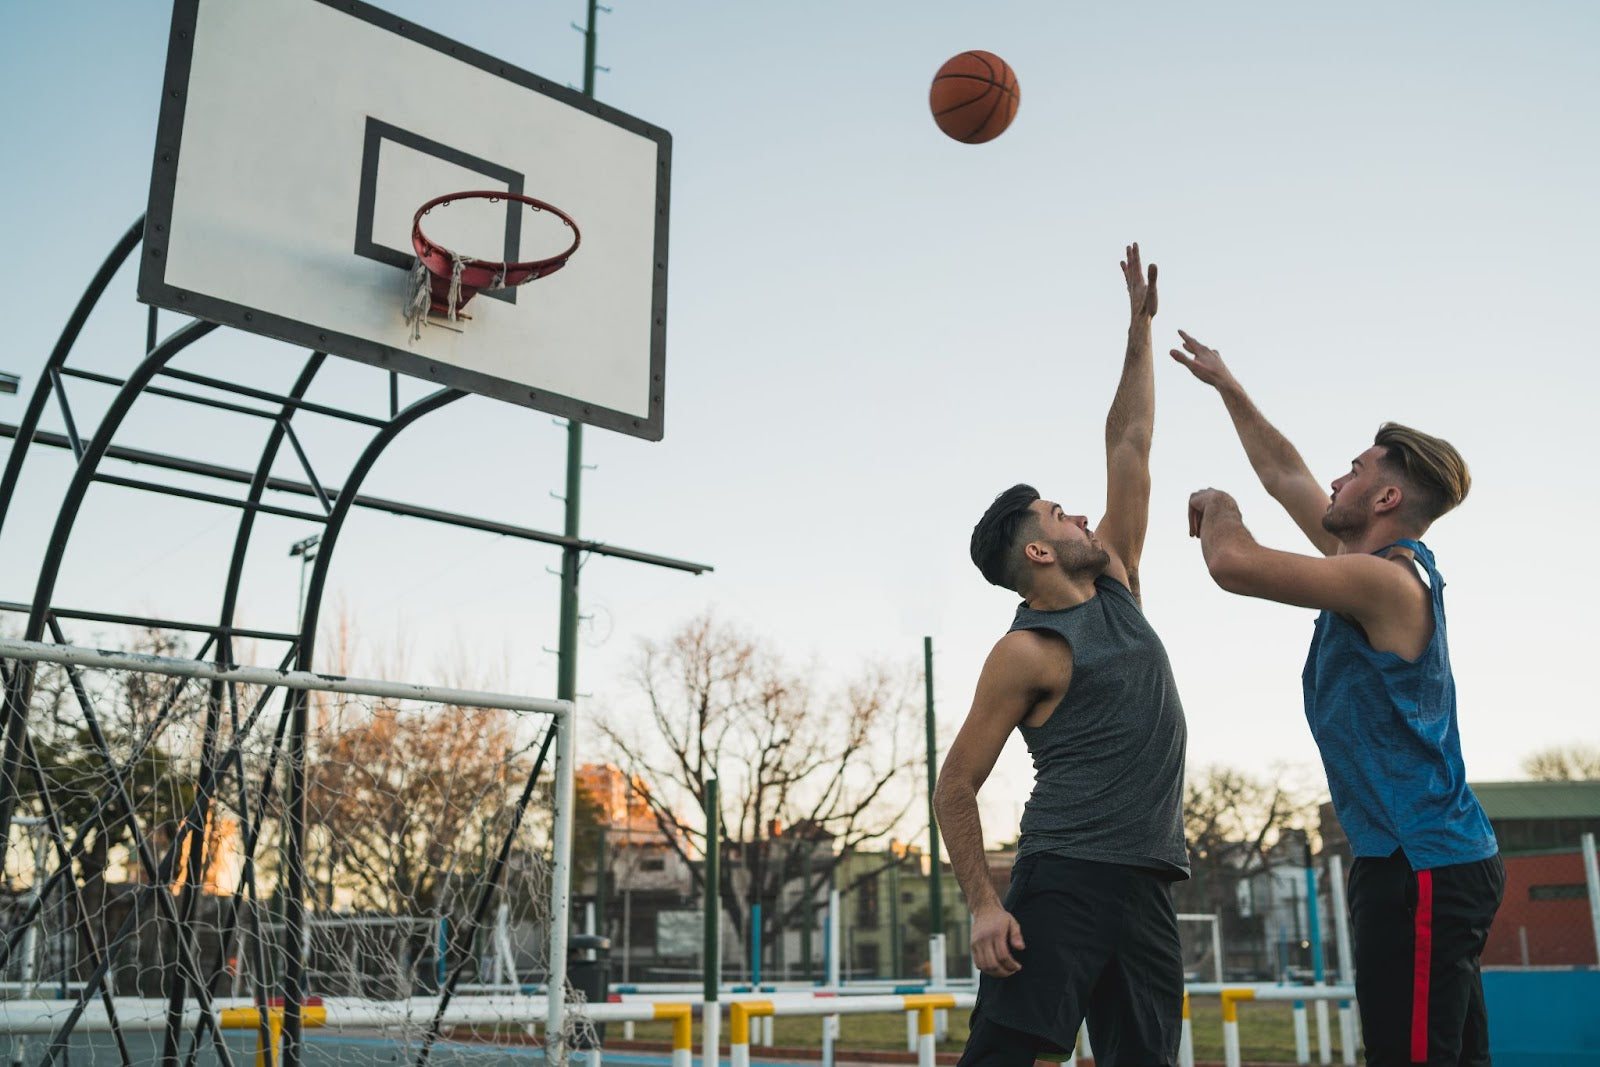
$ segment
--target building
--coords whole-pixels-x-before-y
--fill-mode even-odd
[[[1473,789],[1488,815],[1500,843],[1507,874],[1506,889],[1482,961],[1487,966],[1524,967],[1594,965],[1600,962],[1581,847],[1583,834],[1600,836],[1600,781],[1513,781],[1474,784]]]
[[[1600,780],[1581,781],[1508,781],[1475,783],[1471,786],[1489,819],[1498,840],[1507,875],[1505,893],[1482,960],[1485,966],[1522,967],[1597,965],[1596,939],[1581,849],[1583,834],[1600,835]],[[1338,851],[1346,857],[1348,870],[1349,845],[1329,803],[1322,807],[1323,851]]]
[[[895,841],[879,852],[853,851],[840,855],[835,880],[840,893],[843,975],[847,979],[917,979],[929,977],[930,858],[921,848]],[[940,863],[941,924],[946,940],[946,974],[952,976],[970,974],[969,916],[957,882],[948,864]],[[1009,860],[1004,863],[1009,878]]]

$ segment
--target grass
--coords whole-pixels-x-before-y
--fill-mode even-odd
[[[1248,1062],[1295,1063],[1292,1006],[1285,1002],[1244,1002],[1239,1005],[1239,1031],[1242,1058]],[[842,1015],[839,1049],[906,1050],[906,1032],[904,1016],[894,1015]],[[1191,998],[1191,1018],[1196,1060],[1221,1062],[1224,1057],[1220,1001],[1214,997]],[[821,1017],[779,1017],[774,1020],[774,1044],[785,1047],[821,1047]],[[967,1011],[950,1011],[949,1039],[939,1044],[939,1051],[960,1052],[967,1037]],[[636,1040],[670,1042],[670,1022],[636,1023]],[[1329,1021],[1334,1062],[1341,1062],[1337,1009],[1330,1004]],[[1312,1058],[1316,1057],[1315,1007],[1307,1004]],[[622,1024],[609,1024],[608,1037],[620,1037]],[[695,1048],[700,1047],[700,1027],[695,1024]],[[726,1041],[726,1021],[722,1033]]]

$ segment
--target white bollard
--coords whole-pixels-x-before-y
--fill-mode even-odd
[[[935,1009],[926,1008],[917,1012],[918,1024],[918,1042],[917,1047],[918,1067],[936,1067]]]
[[[1241,1067],[1241,1057],[1237,1001],[1255,998],[1253,989],[1223,989],[1220,994],[1222,1011],[1225,1063],[1225,1067]]]
[[[1332,1063],[1330,1036],[1328,1002],[1324,999],[1318,999],[1315,1006],[1317,1019],[1320,1064],[1326,1067]]]
[[[1339,1013],[1342,1061],[1345,1067],[1356,1067],[1356,1045],[1355,1030],[1350,1001],[1341,1001],[1339,1005]]]
[[[1296,1063],[1302,1065],[1309,1064],[1309,1046],[1308,1027],[1305,1002],[1296,1000],[1293,1005],[1293,1028],[1295,1044]]]
[[[1179,1067],[1195,1067],[1192,1023],[1189,998],[1186,990],[1182,1001],[1180,1046],[1179,1051]]]
[[[702,1021],[703,1036],[702,1063],[706,1067],[711,1067],[720,1063],[720,1005],[714,1001],[703,1004]]]
[[[929,992],[944,992],[947,987],[946,946],[945,936],[942,932],[930,936],[930,980],[927,988]],[[945,1040],[948,1036],[948,1012],[942,1008],[935,1012],[935,1035],[937,1040]]]
[[[906,1017],[907,1051],[915,1052],[917,1048],[917,1011],[907,1010]]]
[[[1086,1059],[1094,1059],[1094,1054],[1090,1042],[1089,1032],[1087,1026],[1087,1019],[1080,1026],[1078,1040],[1079,1055]]]

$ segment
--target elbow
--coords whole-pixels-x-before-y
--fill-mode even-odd
[[[1246,596],[1250,593],[1249,582],[1252,569],[1247,554],[1235,548],[1229,547],[1218,549],[1207,554],[1206,561],[1208,570],[1215,583],[1225,591]]]

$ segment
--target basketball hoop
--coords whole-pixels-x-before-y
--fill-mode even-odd
[[[423,312],[456,321],[460,310],[481,290],[516,286],[550,274],[562,268],[579,246],[582,234],[572,218],[554,206],[531,197],[504,191],[467,191],[443,195],[423,204],[413,217],[412,240],[417,257],[404,310],[407,323],[415,323],[414,338],[419,335]],[[528,205],[534,212],[545,211],[554,215],[572,231],[572,244],[559,254],[543,259],[518,262],[491,261],[468,257],[445,248],[430,240],[422,231],[422,219],[433,209],[467,198],[486,199],[492,203],[512,201]]]

